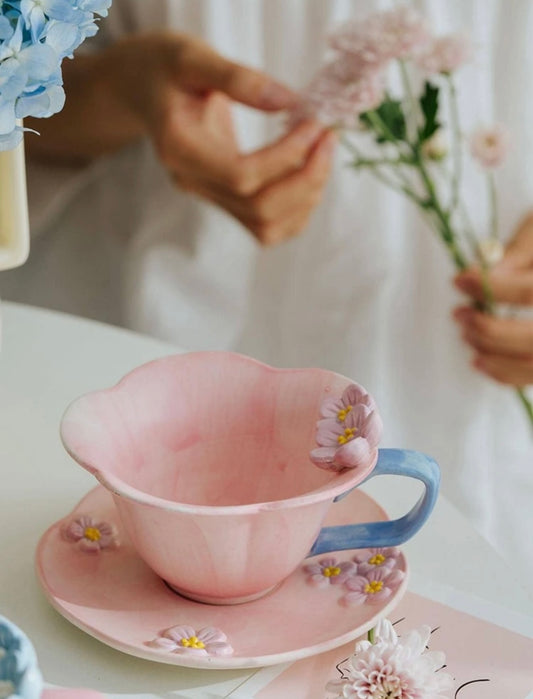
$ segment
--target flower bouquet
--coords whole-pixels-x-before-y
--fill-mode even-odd
[[[49,117],[63,108],[65,96],[62,84],[61,64],[65,57],[71,57],[75,49],[87,38],[97,33],[97,16],[105,17],[112,0],[3,0],[0,4],[0,269],[6,269],[23,264],[29,252],[29,233],[23,147],[22,142],[24,129],[21,120],[29,116],[41,118]]]
[[[352,20],[339,27],[329,38],[331,56],[304,92],[300,103],[291,116],[294,122],[307,118],[316,118],[325,124],[340,131],[343,143],[351,157],[350,164],[354,169],[367,171],[381,183],[403,194],[417,206],[430,227],[441,239],[456,269],[461,272],[472,264],[479,265],[484,281],[484,300],[478,309],[490,314],[496,311],[488,281],[488,269],[504,256],[498,230],[498,214],[494,170],[505,158],[509,140],[506,130],[500,124],[478,129],[469,139],[470,154],[480,166],[487,183],[487,194],[491,209],[489,234],[481,238],[476,236],[461,194],[464,137],[461,129],[454,74],[472,55],[472,47],[464,35],[433,36],[425,19],[412,6],[400,5],[391,10],[372,14],[361,21]],[[517,393],[533,428],[533,407],[524,390],[517,387]],[[391,84],[401,85],[394,94]]]

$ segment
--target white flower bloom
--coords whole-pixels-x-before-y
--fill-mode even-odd
[[[399,638],[390,621],[384,619],[378,623],[375,632],[375,644],[364,641],[357,644],[354,654],[348,663],[343,664],[343,679],[330,683],[327,687],[328,691],[335,692],[338,699],[449,699],[453,684],[452,676],[441,669],[446,661],[443,653],[426,650],[431,631],[427,626],[409,632]]]
[[[443,130],[439,129],[426,141],[424,143],[422,147],[422,152],[425,157],[431,160],[438,161],[442,160],[448,154],[449,148],[448,138]]]
[[[502,260],[505,252],[504,247],[500,240],[493,238],[487,238],[479,241],[478,245],[479,253],[485,264],[491,267],[493,266]]]

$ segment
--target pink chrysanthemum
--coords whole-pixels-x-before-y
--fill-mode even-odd
[[[309,575],[307,580],[309,584],[318,587],[326,587],[330,585],[336,585],[344,583],[350,576],[356,573],[357,567],[355,563],[348,561],[338,562],[336,558],[331,557],[322,559],[316,563],[307,565],[303,568]]]
[[[464,34],[454,34],[433,39],[427,47],[415,57],[416,64],[423,73],[427,75],[441,74],[449,74],[456,70],[468,61],[472,55],[472,46],[470,40]]]
[[[420,51],[429,40],[430,34],[428,23],[414,8],[408,5],[403,5],[391,10],[372,14],[362,21],[352,20],[340,26],[330,37],[330,45],[339,52],[350,55],[359,66],[361,71],[372,69],[381,69],[391,60],[395,58],[406,58]]]
[[[349,57],[342,57],[323,67],[302,95],[301,101],[291,115],[290,122],[293,125],[305,119],[313,118],[318,120],[326,126],[342,128],[357,128],[359,124],[359,115],[377,107],[382,102],[384,95],[384,84],[382,75],[374,73],[361,77],[357,77]]]
[[[357,644],[354,655],[342,665],[343,679],[328,683],[327,690],[335,694],[338,699],[449,699],[453,686],[453,677],[442,669],[445,664],[445,656],[443,652],[426,650],[431,632],[430,628],[425,626],[418,630],[409,631],[399,639],[390,621],[385,619],[378,623],[375,633],[376,642],[372,644],[366,640]]]
[[[509,134],[506,128],[500,124],[496,124],[488,127],[480,127],[473,133],[470,139],[470,150],[472,155],[481,165],[484,169],[492,169],[498,167],[505,159],[509,150],[510,144]]]
[[[82,550],[89,553],[97,553],[103,549],[110,548],[115,548],[118,544],[116,528],[112,524],[105,522],[98,522],[86,515],[82,515],[66,523],[62,528],[62,534],[65,539],[74,543]]]

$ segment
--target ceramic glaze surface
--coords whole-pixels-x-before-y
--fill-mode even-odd
[[[66,450],[84,467],[93,473],[113,495],[122,521],[138,552],[151,568],[179,592],[194,599],[216,604],[239,603],[266,593],[292,573],[309,552],[334,499],[353,488],[372,473],[378,457],[378,450],[370,451],[368,461],[341,472],[323,471],[312,464],[308,455],[315,444],[315,429],[323,398],[340,395],[351,380],[321,369],[277,370],[240,355],[221,352],[202,352],[168,357],[137,368],[113,388],[84,396],[71,405],[62,420],[61,433]],[[428,517],[438,489],[438,479],[419,470],[437,468],[424,456],[426,463],[417,463],[415,477],[423,478],[428,496],[404,527],[399,520],[402,537],[386,526],[381,540],[396,536],[395,544],[408,539]],[[373,538],[371,526],[352,529],[339,546],[330,536],[320,551],[354,548]],[[413,461],[415,453],[399,452],[389,459],[393,468],[383,472],[401,474],[392,461]]]
[[[308,584],[308,574],[302,565],[271,593],[256,601],[234,606],[219,606],[200,604],[174,594],[140,557],[120,522],[112,497],[103,487],[99,486],[85,497],[68,517],[52,526],[42,537],[37,552],[37,569],[40,581],[52,605],[75,625],[114,648],[133,655],[159,662],[198,668],[247,668],[292,661],[340,646],[366,632],[379,618],[390,613],[402,597],[407,583],[407,576],[389,599],[380,603],[346,607],[339,603],[343,593],[342,586],[330,586],[324,590]],[[163,630],[181,624],[197,629],[216,627],[224,632],[233,649],[233,654],[225,656],[198,656],[161,651],[150,644]],[[97,555],[89,555],[61,535],[62,524],[89,512],[95,519],[116,524],[121,544],[115,551],[105,550]],[[340,526],[354,521],[385,520],[386,515],[376,502],[363,492],[355,490],[331,508],[325,520],[326,525]],[[350,561],[356,552],[346,551],[335,556]],[[406,558],[399,554],[398,568],[407,572]],[[306,565],[316,559],[307,559]]]
[[[352,485],[366,475],[362,472],[338,476],[310,466],[309,453],[315,445],[315,430],[321,402],[326,395],[340,393],[350,381],[331,372],[320,370],[276,370],[246,357],[224,352],[201,352],[170,357],[147,364],[130,373],[114,388],[84,396],[69,407],[63,419],[61,433],[66,449],[83,465],[120,492],[141,498],[142,502],[153,502],[149,496],[177,503],[205,506],[239,506],[298,497],[320,488],[349,481]]]

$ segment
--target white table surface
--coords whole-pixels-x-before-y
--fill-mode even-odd
[[[123,330],[61,314],[7,303],[2,305],[3,343],[0,359],[0,456],[2,483],[0,499],[0,529],[3,535],[0,559],[0,611],[26,631],[35,645],[46,681],[59,685],[89,687],[107,693],[169,695],[185,689],[226,682],[228,694],[251,674],[247,671],[198,671],[145,661],[117,652],[75,628],[50,607],[40,589],[34,573],[34,552],[39,538],[49,525],[66,515],[96,481],[69,458],[62,448],[57,431],[61,416],[69,402],[82,393],[111,385],[136,365],[180,350],[167,344]],[[410,589],[423,592],[433,582],[505,606],[511,615],[515,612],[533,619],[533,602],[503,562],[447,500],[441,497],[430,520],[423,530],[404,547],[412,570]],[[406,511],[418,493],[417,485],[384,476],[364,486],[394,516]]]

